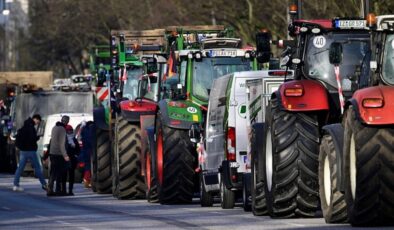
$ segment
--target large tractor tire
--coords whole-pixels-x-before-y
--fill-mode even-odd
[[[362,124],[356,116],[354,109],[350,107],[346,114],[344,141],[344,160],[345,192],[349,221],[354,226],[389,225],[394,225],[394,163],[394,128],[391,126],[370,126]]]
[[[109,132],[98,128],[96,130],[96,156],[93,156],[92,166],[94,177],[93,175],[94,182],[94,186],[97,193],[104,194],[110,194],[112,190],[112,183],[111,160],[111,143],[109,137]]]
[[[223,178],[223,175],[221,175],[220,184],[220,195],[221,205],[222,209],[230,209],[234,208],[235,202],[235,192],[227,188],[222,178]]]
[[[319,208],[318,162],[319,144],[319,126],[316,115],[308,113],[294,113],[280,110],[278,99],[272,99],[268,107],[266,117],[266,129],[264,130],[266,142],[264,146],[264,157],[265,191],[268,211],[271,216],[284,218],[293,217],[314,217]]]
[[[146,187],[144,181],[144,179],[141,174],[141,131],[138,125],[128,123],[123,117],[119,116],[116,121],[115,128],[114,158],[113,185],[113,196],[119,199],[138,199],[145,198]]]
[[[339,189],[337,185],[338,174],[340,173],[340,169],[338,169],[337,160],[338,154],[336,153],[334,143],[331,135],[328,134],[323,136],[320,146],[319,161],[319,191],[323,216],[325,219],[326,223],[345,223],[348,221],[347,216],[347,209],[346,205],[345,196]]]
[[[159,114],[156,121],[157,159],[156,158],[158,174],[158,190],[160,203],[165,204],[187,203],[191,203],[194,194],[195,186],[195,169],[197,166],[197,154],[194,145],[190,142],[188,132],[187,130],[183,130],[170,128],[164,125]]]
[[[258,143],[257,139],[256,130],[253,130],[252,135],[252,140],[251,173],[251,183],[252,211],[253,215],[258,216],[267,215],[268,213],[266,203],[265,193],[264,186],[264,178],[262,178],[260,173],[263,168],[261,157],[263,157],[262,153],[257,147],[257,142]]]
[[[147,187],[146,196],[148,202],[153,203],[158,203],[159,201],[157,187],[157,172],[156,167],[153,161],[153,158],[151,154],[150,148],[148,148],[145,154],[145,165],[146,163],[145,170],[146,170],[145,175],[145,183]]]

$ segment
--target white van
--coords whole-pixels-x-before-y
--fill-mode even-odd
[[[244,72],[236,72],[216,79],[213,84],[209,99],[208,111],[206,125],[204,132],[205,153],[199,158],[202,171],[201,202],[201,206],[211,206],[213,202],[212,196],[220,192],[221,202],[222,208],[233,208],[237,196],[243,195],[243,191],[247,192],[243,182],[250,177],[250,166],[247,154],[248,143],[246,111],[247,107],[247,97],[245,84],[247,80],[261,78],[267,75],[267,71],[246,71]],[[249,195],[246,194],[246,200]],[[249,209],[247,206],[243,208]]]

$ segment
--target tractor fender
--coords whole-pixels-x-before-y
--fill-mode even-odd
[[[370,87],[358,90],[354,93],[352,98],[348,102],[347,106],[352,105],[356,113],[356,118],[360,120],[362,123],[370,125],[389,125],[394,124],[394,88],[390,86],[385,86],[382,85],[378,86]],[[364,107],[363,103],[365,99],[382,99],[382,106],[378,107]]]
[[[290,111],[310,111],[329,110],[329,105],[327,91],[325,87],[319,82],[314,80],[293,80],[286,82],[282,83],[279,88],[277,93],[275,93],[280,102],[282,109]],[[286,89],[302,89],[302,94],[298,96],[290,96],[285,94]]]
[[[161,100],[158,104],[159,109],[161,114],[162,120],[162,124],[168,127],[178,129],[184,129],[189,130],[192,124],[197,123],[192,121],[187,121],[175,119],[170,118],[169,114],[168,113],[168,105],[166,100]]]
[[[145,99],[141,99],[140,101],[128,100],[121,101],[119,104],[120,109],[120,113],[124,119],[125,119],[129,122],[140,122],[140,117],[143,116],[150,115],[154,115],[157,109],[156,107],[157,107],[156,103]]]
[[[93,111],[93,117],[96,128],[97,128],[108,131],[109,130],[109,126],[106,121],[105,116],[105,108],[101,106],[99,107],[95,107]]]
[[[336,159],[337,163],[337,168],[339,171],[337,174],[337,187],[341,190],[339,191],[344,192],[345,188],[344,180],[343,177],[344,173],[343,168],[343,149],[344,129],[341,123],[334,123],[336,124],[332,124],[324,126],[323,127],[323,135],[330,135],[332,138],[337,155]]]

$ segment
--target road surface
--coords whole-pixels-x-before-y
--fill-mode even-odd
[[[229,229],[346,229],[356,229],[346,225],[327,225],[322,218],[304,219],[272,219],[268,217],[255,217],[250,213],[246,213],[240,206],[230,210],[221,209],[219,203],[210,208],[201,208],[197,200],[191,205],[169,205],[151,204],[143,200],[118,200],[109,195],[102,195],[96,194],[85,188],[81,184],[77,184],[74,192],[76,196],[68,197],[47,197],[39,184],[38,180],[34,178],[21,178],[21,186],[25,189],[24,192],[12,192],[12,185],[13,175],[0,174],[0,229],[76,229],[83,230],[114,229]]]

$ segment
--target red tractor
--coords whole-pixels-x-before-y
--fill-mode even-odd
[[[318,171],[319,146],[324,126],[341,120],[344,107],[344,101],[352,96],[357,87],[358,83],[354,76],[356,69],[364,59],[369,49],[369,35],[364,20],[336,18],[332,20],[311,20],[293,19],[289,27],[289,33],[295,40],[296,44],[291,51],[290,65],[295,71],[294,79],[286,81],[272,94],[265,116],[264,137],[265,143],[262,151],[257,160],[257,170],[260,175],[260,181],[264,182],[264,189],[259,188],[255,190],[256,196],[265,196],[266,206],[259,204],[259,213],[263,213],[266,207],[271,217],[315,217],[320,208]],[[343,61],[339,64],[330,62],[333,51],[342,48]],[[347,219],[346,214],[340,213],[331,221],[340,222]],[[296,13],[293,7],[292,13]]]
[[[384,225],[394,225],[394,203],[392,199],[394,194],[394,137],[394,102],[394,77],[394,15],[378,16],[368,15],[368,24],[371,29],[371,48],[360,65],[359,71],[355,75],[358,89],[346,103],[342,122],[325,127],[326,131],[321,141],[319,161],[319,175],[321,198],[323,213],[327,222],[333,222],[345,220],[346,211],[350,223],[355,226]],[[332,62],[339,64],[345,62],[342,49],[339,45],[332,53]]]

